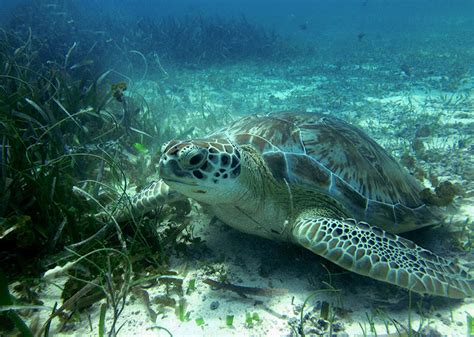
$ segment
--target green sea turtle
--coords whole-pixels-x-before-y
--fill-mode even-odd
[[[420,199],[421,185],[392,157],[380,146],[359,129],[337,118],[321,114],[284,112],[265,115],[247,116],[203,139],[171,141],[163,146],[159,167],[160,179],[132,198],[132,212],[144,213],[162,204],[185,198],[191,198],[205,205],[223,222],[241,231],[274,240],[287,241],[300,245],[346,269],[375,279],[397,285],[418,293],[460,298],[474,296],[474,281],[465,269],[395,234],[439,223],[442,215],[440,208],[427,206]],[[119,219],[127,218],[127,211],[117,214]]]

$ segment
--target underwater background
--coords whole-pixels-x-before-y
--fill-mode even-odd
[[[159,207],[150,214],[121,224],[96,215],[129,206],[130,198],[156,180],[162,145],[172,139],[200,138],[245,115],[281,111],[304,111],[330,114],[361,128],[407,168],[426,188],[426,200],[443,208],[447,219],[440,226],[403,235],[444,257],[455,259],[471,270],[474,266],[474,0],[422,0],[402,1],[376,0],[212,0],[128,0],[78,1],[71,0],[1,1],[0,17],[0,335],[147,336],[302,336],[331,334],[339,336],[459,336],[474,335],[474,300],[455,300],[422,296],[345,271],[302,248],[246,235],[224,225],[191,200]]]

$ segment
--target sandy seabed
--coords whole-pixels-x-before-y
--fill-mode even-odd
[[[424,298],[414,295],[410,312],[408,294],[404,290],[344,271],[321,258],[296,246],[274,242],[240,233],[215,220],[198,206],[189,216],[195,235],[204,241],[199,247],[190,247],[187,257],[173,257],[169,266],[183,279],[184,290],[193,279],[196,289],[184,295],[188,320],[183,322],[178,319],[173,308],[166,307],[153,323],[144,302],[132,295],[128,301],[118,323],[121,336],[169,336],[168,330],[174,336],[289,336],[297,325],[303,302],[326,282],[338,289],[337,293],[326,292],[314,296],[305,307],[305,313],[319,314],[322,301],[329,303],[336,311],[334,327],[341,329],[337,336],[374,335],[370,322],[373,316],[373,326],[378,336],[398,333],[388,318],[406,326],[410,315],[412,327],[416,330],[421,326],[444,335],[465,337],[467,329],[467,315],[474,315],[473,299],[458,301],[439,298]],[[434,149],[442,156],[434,162],[418,161],[419,166],[436,173],[440,180],[449,180],[463,186],[464,197],[456,199],[454,206],[449,209],[449,220],[446,225],[422,231],[407,237],[445,257],[458,258],[461,263],[472,267],[473,251],[463,251],[453,245],[454,235],[462,225],[468,224],[472,230],[474,211],[473,157],[474,109],[472,105],[463,105],[454,112],[442,106],[442,96],[457,94],[438,90],[398,92],[386,89],[378,93],[374,91],[363,97],[356,94],[350,106],[333,102],[337,115],[361,127],[394,155],[400,157],[409,137],[402,133],[403,127],[418,123],[422,125],[435,120],[438,126],[422,139],[427,150]],[[268,66],[254,65],[214,69],[203,72],[181,71],[173,80],[180,83],[180,91],[168,83],[166,91],[161,93],[183,109],[183,115],[170,116],[170,120],[185,119],[183,130],[196,121],[196,134],[204,134],[214,127],[199,120],[203,116],[226,110],[219,120],[223,125],[239,112],[264,112],[286,110],[327,111],[318,104],[321,98],[338,85],[337,81],[322,75],[311,75],[311,63],[285,71]],[[51,331],[53,336],[98,336],[99,304],[80,314],[81,322],[71,323],[65,331],[58,332],[58,319],[53,320]],[[212,288],[202,281],[207,278],[216,280],[223,275],[232,284],[240,286],[285,289],[285,295],[257,296],[249,295],[245,298],[232,291]],[[46,306],[53,306],[55,302],[60,303],[60,289],[49,285],[40,296]],[[151,100],[158,90],[152,80],[136,84],[135,90]],[[146,290],[151,300],[166,293],[166,285],[159,284]],[[352,70],[363,81],[367,69],[360,68]],[[245,315],[259,315],[249,326]],[[232,327],[226,325],[227,315],[234,315]],[[44,322],[48,316],[47,311],[41,311],[39,321]],[[467,142],[462,148],[453,149],[460,140]],[[110,326],[111,319],[109,310],[106,317],[106,327]],[[318,324],[316,318],[312,323],[308,320],[305,325]],[[472,90],[467,102],[473,103]],[[424,184],[430,188],[430,182],[425,178]],[[204,99],[205,105],[197,104]],[[57,279],[58,285],[65,280]],[[171,295],[178,300],[178,294]]]

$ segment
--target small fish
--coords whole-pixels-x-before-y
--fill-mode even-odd
[[[86,60],[82,61],[73,65],[69,68],[71,70],[79,68],[85,66],[91,65],[95,62],[92,60]]]
[[[236,285],[228,283],[224,283],[220,282],[207,278],[203,280],[203,282],[215,288],[235,292],[240,296],[246,298],[246,295],[269,296],[279,296],[284,295],[288,293],[288,289],[276,288],[267,288],[249,287]]]
[[[363,41],[362,40],[366,35],[365,33],[361,32],[357,35],[357,37],[359,42]]]

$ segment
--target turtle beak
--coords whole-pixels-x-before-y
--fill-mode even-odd
[[[190,185],[195,186],[196,184],[188,171],[182,170],[176,160],[170,160],[166,162],[161,160],[160,159],[159,168],[159,174],[162,179],[168,184],[175,184]]]
[[[186,176],[186,172],[181,169],[177,161],[172,159],[168,160],[164,159],[166,160],[161,159],[159,163],[159,172],[160,176],[164,179],[170,178],[182,178]]]
[[[166,182],[178,183],[182,184],[195,185],[193,177],[190,171],[183,168],[179,161],[179,156],[177,155],[177,151],[172,152],[171,150],[166,153],[164,153],[159,162],[159,174],[162,179]]]
[[[164,150],[159,162],[159,173],[161,177],[166,180],[178,178],[185,178],[187,171],[183,170],[178,161],[179,146],[179,142],[175,141],[169,142]]]

